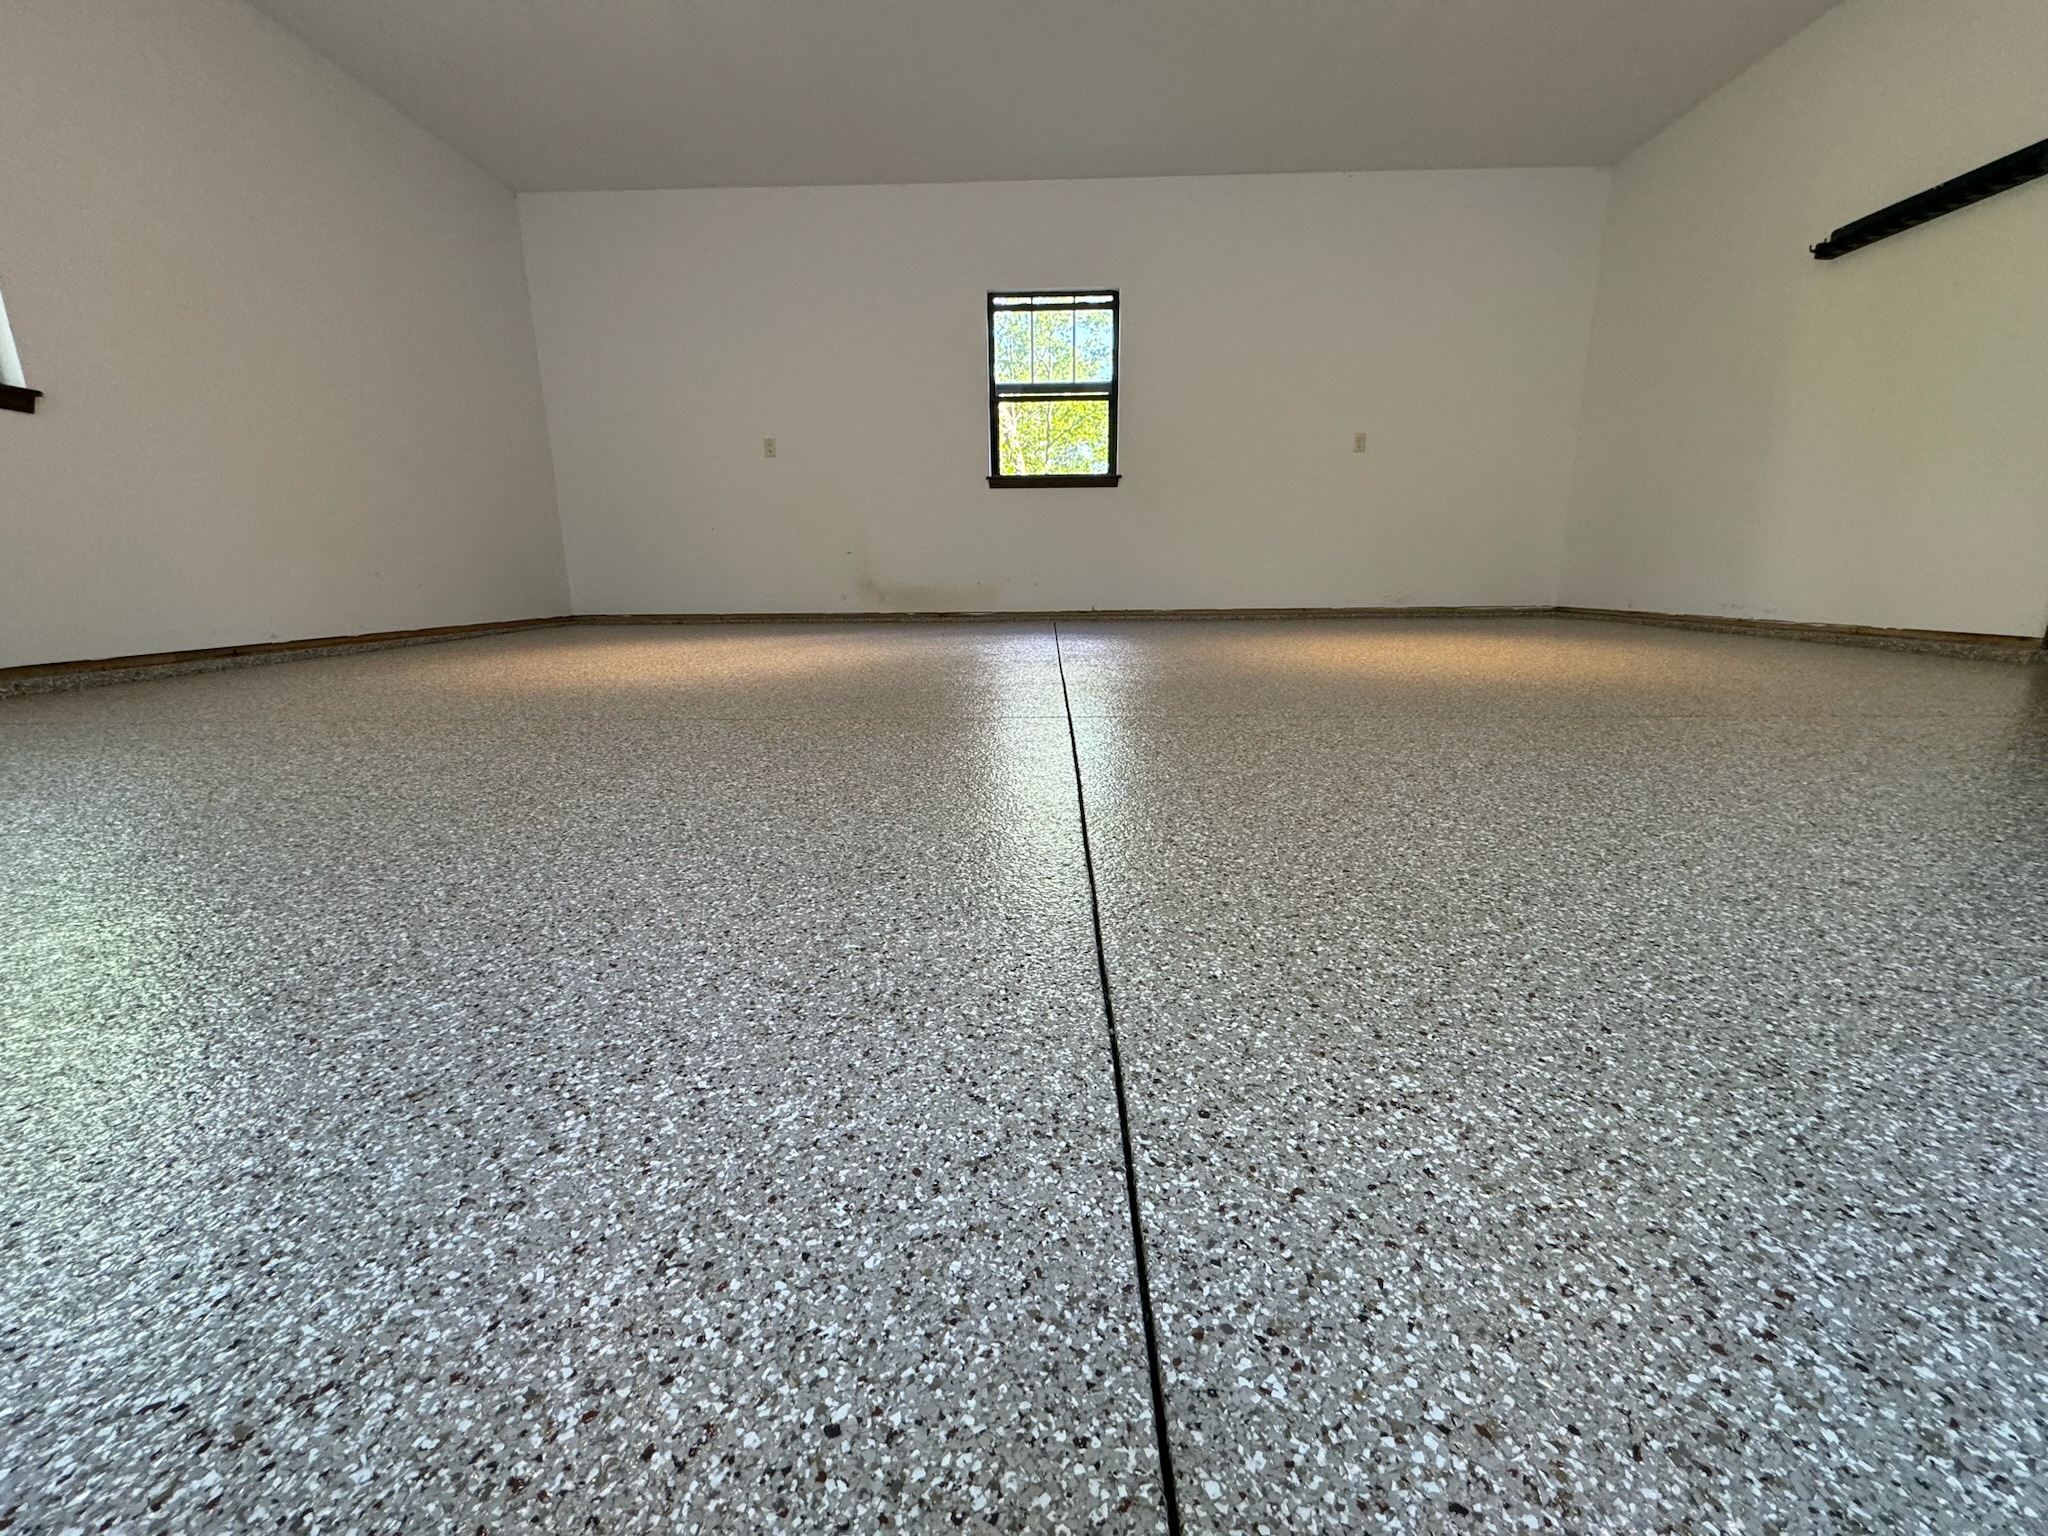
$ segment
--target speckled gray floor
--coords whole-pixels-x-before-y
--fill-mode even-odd
[[[6,1003],[0,1066],[0,1524],[19,1530],[753,1530],[1159,1529],[1157,1471],[1120,1158],[1057,671],[1043,631],[555,631],[0,703],[0,959]]]
[[[1191,1532],[2007,1532],[2048,1529],[2042,1460],[2048,1428],[2048,1197],[2048,679],[2038,669],[1556,621],[1529,625],[1097,627],[1066,636],[1137,1139],[1182,1501]]]
[[[1060,682],[1049,626],[762,628],[558,630],[0,702],[0,1529],[1161,1530],[1161,1489]],[[2048,1431],[2048,670],[1595,623],[1062,625],[1130,1089],[1180,1496],[1189,1532],[2003,1532],[2048,1527],[2040,1464]]]

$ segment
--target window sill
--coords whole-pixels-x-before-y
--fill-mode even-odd
[[[0,409],[34,414],[36,400],[41,397],[42,391],[15,385],[0,384]]]
[[[1120,483],[1120,474],[1103,475],[987,476],[987,482],[990,488],[1114,488]]]

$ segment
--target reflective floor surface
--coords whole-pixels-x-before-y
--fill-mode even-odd
[[[0,701],[0,1530],[1166,1531],[1154,1355],[1181,1527],[1190,1532],[1996,1532],[2048,1528],[2048,1195],[2048,669],[1579,621],[568,628]],[[1149,1352],[1074,771],[1078,745],[1157,1336]]]

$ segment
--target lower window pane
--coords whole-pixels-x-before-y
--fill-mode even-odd
[[[997,473],[1006,476],[1072,475],[1105,475],[1109,473],[1109,416],[1107,400],[1085,399],[1081,400],[1006,400],[998,402],[999,458]]]

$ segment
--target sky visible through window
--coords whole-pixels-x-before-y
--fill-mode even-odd
[[[25,380],[20,360],[10,329],[5,308],[4,297],[0,297],[0,383],[25,388]]]
[[[1110,391],[1115,372],[1117,311],[1115,295],[1078,293],[1070,295],[994,295],[991,305],[991,359],[998,476],[1108,476],[1113,465]]]

